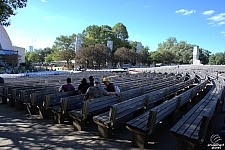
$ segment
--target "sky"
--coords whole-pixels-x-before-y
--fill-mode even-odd
[[[141,42],[143,46],[148,46],[151,51],[155,51],[160,43],[166,42],[169,37],[175,37],[178,42],[185,41],[189,44],[197,45],[201,48],[208,50],[213,53],[221,52],[225,52],[225,0],[62,0],[28,0],[27,7],[17,10],[17,15],[10,18],[11,22],[10,26],[5,28],[14,46],[25,47],[28,51],[29,46],[34,46],[35,49],[42,49],[46,47],[52,47],[56,38],[61,35],[68,36],[80,33],[89,26],[94,25],[108,25],[112,27],[117,23],[122,22],[126,27],[128,32],[129,38],[128,40]]]

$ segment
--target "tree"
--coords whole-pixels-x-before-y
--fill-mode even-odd
[[[68,50],[70,49],[66,50],[65,50],[61,52],[61,57],[64,61],[65,59],[67,63],[67,68],[70,69],[70,64],[71,60],[74,60],[75,55],[75,51],[73,50]]]
[[[172,52],[171,54],[176,55],[172,57],[174,57],[174,59],[170,62],[173,62],[183,64],[183,63],[186,64],[190,63],[192,59],[193,47],[193,45],[189,44],[186,43],[186,41],[182,41],[178,42],[177,41],[175,37],[168,37],[170,38],[166,39],[166,42],[160,43],[159,42],[157,50],[161,51],[164,50]],[[170,59],[169,57],[168,61]]]
[[[27,60],[31,62],[38,62],[39,61],[38,58],[39,57],[37,52],[35,50],[34,52],[30,52],[30,53],[31,54],[27,55],[29,53],[26,53],[27,57]]]
[[[134,49],[130,49],[125,47],[120,47],[122,48],[118,48],[115,52],[114,55],[114,59],[116,62],[120,62],[121,64],[128,63],[132,63],[132,65],[135,65],[138,55],[135,51]]]
[[[163,57],[162,53],[159,52],[161,51],[152,51],[154,52],[150,52],[150,58],[155,65],[157,64],[155,63],[159,63],[163,62]]]
[[[18,60],[21,56],[17,54],[5,54],[4,57],[4,61],[8,64],[14,67],[17,66]]]
[[[223,64],[221,65],[225,64],[225,59],[224,61],[225,56],[224,58],[224,53],[220,53],[222,52],[211,55],[209,61],[210,65],[220,65]]]
[[[85,36],[84,40],[83,41],[83,45],[87,46],[89,45],[93,45],[101,42],[100,35],[101,31],[101,27],[100,27],[96,25],[91,25],[93,26],[88,26],[83,32],[83,33]]]
[[[15,11],[19,8],[23,8],[26,7],[27,0],[1,0],[0,3],[0,24],[4,26],[9,26],[11,22],[10,22],[9,18],[12,16],[14,16],[18,13]]]
[[[47,54],[49,55],[45,56],[45,62],[49,62],[49,63],[53,61],[53,54]]]
[[[209,63],[209,59],[211,52],[210,52],[207,50],[205,50],[201,48],[199,48],[199,60],[201,60],[201,63],[204,64],[208,64]]]
[[[75,57],[77,63],[81,64],[85,64],[88,68],[89,66],[89,65],[93,67],[96,66],[100,67],[102,65],[104,66],[108,60],[109,61],[111,58],[111,52],[109,48],[105,45],[101,44],[98,44],[94,45],[90,45],[86,47],[82,47],[78,52]]]
[[[119,38],[124,41],[125,40],[127,40],[129,38],[128,33],[126,27],[126,26],[121,23],[118,23],[114,25],[112,29],[113,33],[114,33],[116,38]]]
[[[69,63],[73,58],[74,60],[75,52],[75,46],[76,34],[72,34],[71,36],[67,36],[61,35],[60,37],[56,37],[56,39],[52,48],[53,50],[52,55],[52,59],[56,61],[62,60],[66,60],[67,62],[67,66],[69,69]],[[46,51],[49,51],[47,48]],[[70,55],[72,56],[69,56]]]
[[[69,50],[74,50],[75,47],[73,46],[75,46],[76,34],[72,34],[71,36],[65,36],[61,35],[60,37],[56,37],[56,39],[53,46],[54,50],[60,50],[58,51]]]

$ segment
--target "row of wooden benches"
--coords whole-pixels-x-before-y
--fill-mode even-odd
[[[127,128],[132,131],[132,144],[137,146],[142,147],[146,144],[146,137],[154,131],[154,125],[160,121],[166,118],[172,118],[171,116],[182,106],[186,104],[189,100],[194,98],[197,94],[205,88],[208,79],[199,78],[199,84],[190,89],[186,91],[183,89],[190,87],[195,80],[192,74],[187,81],[183,82],[186,77],[178,77],[178,79],[172,80],[167,82],[166,80],[159,80],[160,83],[156,84],[149,85],[144,86],[145,88],[136,87],[132,92],[132,90],[128,90],[123,92],[119,97],[113,96],[109,96],[93,100],[85,101],[81,110],[73,110],[67,109],[74,104],[70,104],[70,98],[74,100],[72,95],[68,97],[68,93],[63,93],[51,94],[46,92],[44,103],[34,103],[38,98],[38,96],[43,94],[43,91],[37,92],[37,87],[35,95],[31,96],[31,100],[30,103],[32,107],[36,105],[40,108],[47,108],[49,111],[49,108],[57,108],[51,106],[58,105],[58,112],[61,112],[62,117],[67,112],[73,119],[73,125],[76,130],[83,130],[85,126],[85,121],[87,117],[92,116],[100,112],[99,110],[105,110],[100,107],[104,105],[108,102],[113,102],[107,107],[110,107],[110,110],[106,112],[93,117],[93,119],[98,125],[99,135],[103,137],[110,137],[112,134],[112,129],[117,127],[115,125],[120,125],[119,121],[125,117],[125,116],[133,114],[132,118],[138,115],[138,117],[133,119],[126,123]],[[211,101],[211,99],[217,99],[221,98],[222,93],[222,89],[217,82],[216,85],[216,89],[212,90],[213,95],[209,96],[208,101]],[[200,125],[202,129],[200,130],[198,125],[199,133],[198,133],[202,138],[206,132],[202,126],[207,124],[211,118],[206,117],[202,117]],[[212,115],[213,114],[216,102],[213,102],[205,106],[208,106],[207,113]],[[76,96],[77,102],[73,102],[75,103],[82,101],[83,95],[79,95],[81,100]],[[189,137],[185,141],[186,143],[190,144],[191,138]],[[52,100],[59,97],[62,100],[54,101],[57,103],[52,102]],[[184,143],[184,140],[180,140],[180,134],[178,144]],[[178,95],[171,99],[167,100],[171,95]],[[196,105],[196,108],[202,107],[203,103]],[[164,100],[162,104],[158,105],[157,101]],[[154,107],[149,110],[149,105],[153,103]],[[61,120],[60,117],[55,117],[55,120]],[[134,92],[135,90],[139,91],[140,95]],[[144,130],[140,127],[142,124],[145,128]],[[128,100],[120,100],[125,97]],[[180,83],[173,85],[172,82]],[[171,136],[173,133],[172,128],[171,130]],[[123,95],[127,92],[127,96]],[[60,97],[64,94],[65,97]],[[134,97],[129,96],[133,94]],[[146,93],[147,90],[150,93]],[[112,103],[116,100],[116,103]],[[30,94],[28,94],[28,98]]]
[[[163,79],[157,84],[147,85],[143,87],[140,87],[125,91],[121,93],[119,97],[115,96],[108,96],[100,98],[96,98],[92,100],[88,100],[83,102],[83,106],[82,110],[75,110],[70,112],[70,116],[74,117],[72,118],[77,118],[78,122],[74,127],[78,129],[75,130],[81,130],[84,128],[84,124],[86,119],[88,115],[92,115],[103,111],[107,109],[113,104],[131,99],[132,98],[142,95],[145,93],[157,90],[157,89],[161,89],[167,86],[172,86],[170,85],[178,83],[184,80],[181,78],[175,80],[171,79],[172,80],[167,81]],[[55,115],[55,122],[61,123],[63,121],[63,117],[64,113],[68,112],[69,110],[74,109],[74,101],[72,97],[64,98],[63,102],[65,102],[58,106],[56,106],[51,108],[53,111]],[[66,106],[67,107],[62,107],[62,106]]]
[[[189,149],[195,149],[197,145],[203,143],[211,120],[219,103],[220,99],[224,99],[224,88],[221,83],[218,82],[218,80],[212,80],[212,87],[208,93],[201,99],[199,103],[198,103],[175,124],[170,130],[171,135],[176,139],[177,139],[177,148],[178,150]]]

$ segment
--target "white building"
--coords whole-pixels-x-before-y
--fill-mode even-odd
[[[201,63],[199,59],[199,46],[194,46],[193,55],[193,65],[200,65]]]
[[[0,56],[3,56],[7,54],[16,54],[20,55],[20,57],[17,64],[22,63],[20,62],[25,62],[25,48],[16,47],[12,46],[11,40],[10,39],[6,31],[2,25],[0,25]]]

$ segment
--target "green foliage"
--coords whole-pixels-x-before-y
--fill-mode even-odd
[[[168,37],[170,38],[166,39],[166,42],[160,43],[158,44],[158,48],[157,50],[161,51],[165,51],[165,54],[162,54],[165,56],[163,60],[165,60],[166,61],[164,62],[169,64],[173,62],[176,63],[185,64],[189,64],[191,62],[193,55],[193,45],[189,44],[186,43],[186,41],[182,41],[178,42],[177,41],[175,37]],[[169,57],[167,56],[170,55]]]
[[[69,68],[69,62],[70,64],[71,60],[74,60],[75,55],[75,51],[73,50],[68,50],[70,49],[66,50],[65,50],[61,52],[61,57],[64,61],[65,59],[67,63],[67,68]]]
[[[120,64],[126,63],[130,63],[134,64],[137,57],[137,54],[134,49],[130,49],[125,47],[120,47],[122,48],[119,48],[115,51],[114,56],[114,60],[117,60],[115,61],[122,63]]]
[[[4,26],[9,26],[10,24],[10,20],[8,19],[12,16],[14,16],[18,13],[15,11],[19,8],[27,7],[26,6],[27,0],[1,0],[0,3],[0,24]]]
[[[54,50],[60,50],[58,51],[69,50],[74,50],[75,42],[76,38],[76,34],[72,34],[71,36],[67,36],[61,35],[60,37],[56,37],[56,39],[53,46],[54,48]]]
[[[113,32],[116,38],[119,38],[124,41],[125,40],[127,40],[129,38],[128,33],[126,28],[127,27],[122,24],[124,23],[118,23],[114,25],[112,29]]]
[[[225,65],[225,52],[223,53],[219,53],[213,54],[210,56],[209,63],[211,65]]]
[[[78,52],[75,57],[77,63],[81,64],[85,66],[90,67],[99,66],[99,68],[102,64],[104,66],[108,60],[109,61],[111,58],[111,52],[109,48],[105,45],[101,44],[97,44],[95,45],[90,45],[86,47],[82,47]]]

